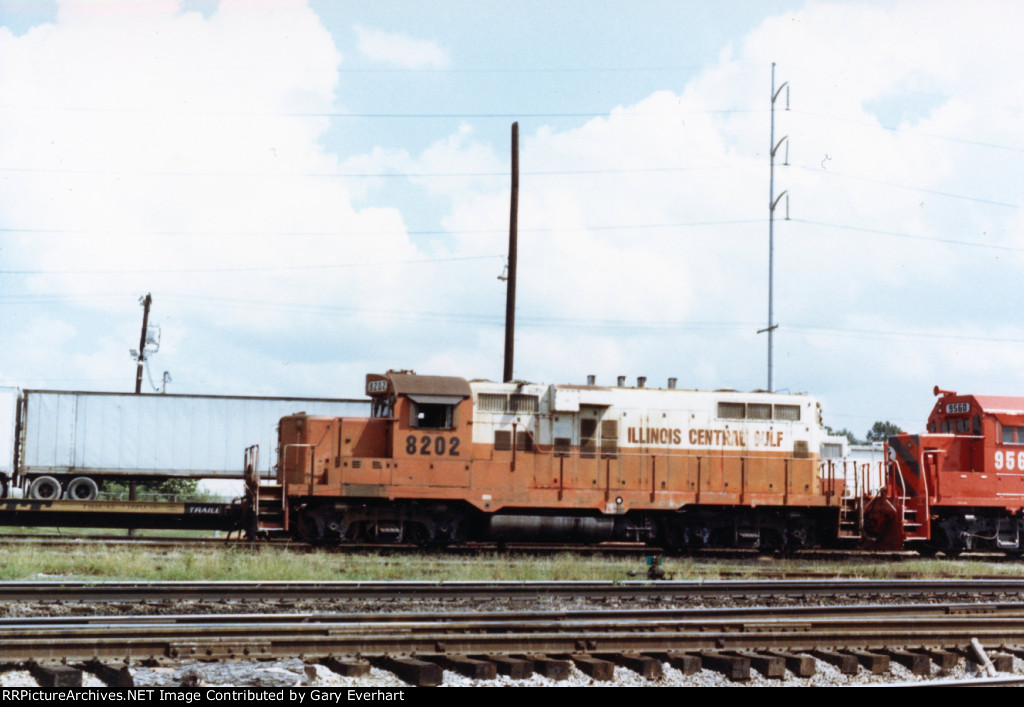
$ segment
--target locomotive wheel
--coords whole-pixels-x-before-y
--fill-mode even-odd
[[[313,544],[318,544],[323,543],[324,539],[322,529],[322,523],[311,513],[303,512],[298,514],[294,523],[294,531],[299,540]]]
[[[94,501],[98,496],[98,486],[96,482],[88,477],[77,477],[70,482],[67,487],[67,496],[70,500],[83,501]]]
[[[61,484],[55,477],[49,476],[39,476],[32,481],[29,487],[28,494],[30,498],[40,500],[56,500],[60,499],[62,492]]]
[[[936,524],[937,527],[933,529],[933,535],[934,543],[947,558],[954,559],[965,551],[969,549],[963,539],[965,527],[957,518],[951,518]]]
[[[432,544],[429,531],[423,524],[414,522],[405,522],[404,535],[406,541],[422,548],[428,547]]]
[[[681,520],[676,518],[671,518],[663,524],[663,544],[668,548],[675,550],[683,550],[687,544],[687,535],[686,530]]]

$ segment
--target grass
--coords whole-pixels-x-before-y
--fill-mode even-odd
[[[439,554],[291,552],[275,548],[255,549],[237,547],[203,548],[170,551],[118,546],[47,547],[18,545],[5,548],[0,568],[0,581],[62,580],[66,581],[115,580],[165,581],[205,580],[210,581],[336,580],[353,581],[530,581],[573,580],[622,581],[645,578],[647,568],[643,558],[605,557],[565,554],[533,556],[484,552],[471,556]],[[847,576],[852,578],[1024,576],[1024,563],[1016,561],[887,559],[824,561],[751,558],[729,560],[669,557],[664,559],[663,568],[671,578],[685,580],[751,579],[784,573],[797,577],[811,573],[817,576]]]

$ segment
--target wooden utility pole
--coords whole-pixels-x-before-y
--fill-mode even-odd
[[[145,362],[145,348],[147,341],[147,337],[148,319],[152,300],[150,292],[141,299],[144,309],[144,314],[138,351],[137,370],[135,389],[135,394],[141,394],[144,360]]]
[[[141,394],[143,372],[143,368],[145,360],[145,348],[147,341],[148,318],[152,301],[151,294],[149,292],[140,300],[144,308],[144,313],[138,352],[136,381],[135,388],[135,394]],[[134,501],[137,499],[136,481],[132,480],[129,483],[129,500]],[[135,529],[128,529],[128,535],[135,535]]]
[[[504,361],[503,382],[509,382],[513,380],[514,335],[515,321],[516,278],[517,260],[517,224],[519,177],[518,134],[518,123],[514,121],[512,125],[511,168],[511,191],[510,222],[508,256],[508,268],[506,304]]]

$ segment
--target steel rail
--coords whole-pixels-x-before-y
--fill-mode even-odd
[[[663,625],[668,622],[696,621],[700,626],[712,621],[741,622],[795,620],[834,620],[838,612],[847,620],[859,617],[873,619],[922,619],[932,617],[999,618],[1024,617],[1024,602],[1000,602],[996,603],[874,604],[836,606],[801,606],[756,608],[740,607],[713,607],[658,609],[640,609],[501,611],[397,612],[393,613],[339,612],[99,615],[32,617],[28,616],[0,617],[0,632],[51,630],[55,628],[70,630],[92,625],[170,626],[183,625],[194,627],[247,625],[355,625],[359,626],[404,624],[426,626],[444,623],[448,626],[468,624],[504,628],[508,625],[519,627],[529,623],[546,625],[578,621],[616,623],[621,626],[625,622],[634,627],[650,624]]]
[[[870,649],[882,647],[965,646],[974,638],[986,645],[1024,645],[1024,623],[1017,612],[1006,616],[964,613],[918,617],[866,617],[859,611],[849,615],[839,606],[830,615],[741,618],[660,617],[624,623],[619,617],[582,616],[572,619],[539,615],[530,619],[482,620],[470,613],[456,620],[375,621],[376,615],[349,622],[165,623],[119,621],[111,624],[28,625],[0,628],[0,660],[13,662],[63,660],[176,658],[180,659],[240,659],[280,657],[372,656],[432,654],[464,655],[514,652],[560,654],[615,652],[666,652],[779,649],[810,651],[821,647]]]
[[[1001,579],[917,579],[883,580],[835,579],[694,581],[566,582],[278,582],[274,581],[238,582],[0,582],[0,601],[80,601],[233,600],[307,599],[328,600],[367,599],[417,600],[434,599],[528,599],[532,598],[643,599],[667,600],[672,598],[717,597],[882,597],[886,598],[928,595],[1007,595],[1024,594],[1024,578]]]

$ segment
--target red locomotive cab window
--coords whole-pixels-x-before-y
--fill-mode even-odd
[[[1018,427],[1007,425],[1002,425],[1002,429],[1001,440],[1003,444],[1009,444],[1024,445],[1024,427]]]

